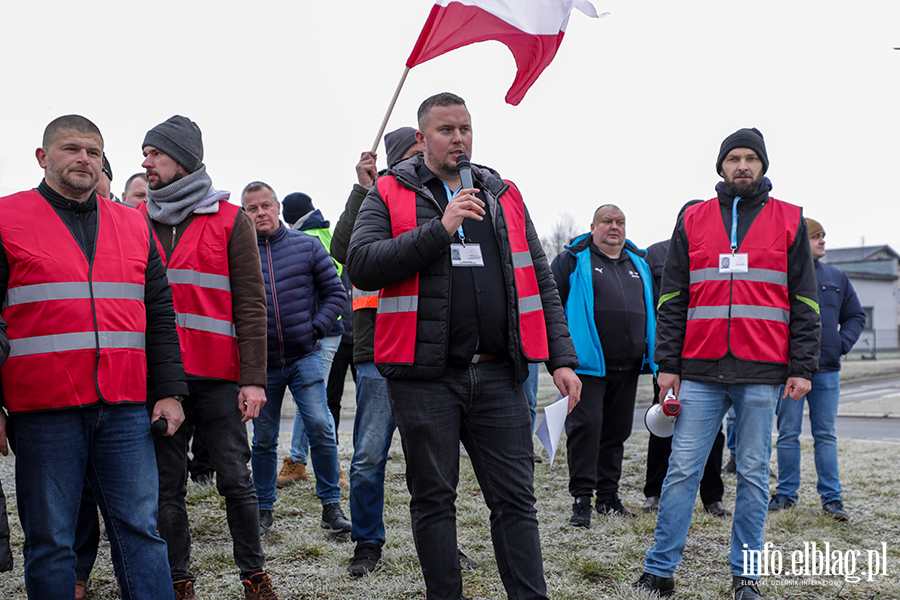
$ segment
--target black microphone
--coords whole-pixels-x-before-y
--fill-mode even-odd
[[[474,188],[474,186],[471,171],[471,164],[469,158],[465,155],[459,155],[456,160],[456,164],[461,181],[463,189]]]
[[[158,436],[163,436],[167,432],[168,426],[167,420],[163,418],[159,418],[151,424],[151,434]]]

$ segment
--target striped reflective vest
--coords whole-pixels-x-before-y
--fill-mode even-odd
[[[794,241],[801,215],[799,207],[770,198],[752,224],[736,252],[748,254],[748,273],[719,273],[720,254],[731,254],[729,234],[724,228],[719,201],[715,198],[690,208],[685,212],[684,221],[689,247],[690,280],[687,322],[682,356],[688,359],[719,359],[730,350],[735,357],[744,360],[789,364],[789,350],[790,300],[788,290],[788,250]]]
[[[365,309],[377,309],[379,292],[377,291],[364,291],[354,286],[352,290],[352,310],[355,311]]]
[[[538,284],[525,232],[525,212],[521,194],[511,182],[506,182],[509,186],[508,191],[499,198],[509,232],[509,242],[515,276],[515,288],[519,318],[519,332],[522,351],[528,360],[540,361],[549,359],[547,332]],[[375,325],[375,363],[414,364],[418,302],[419,274],[417,273],[395,284],[386,287],[379,292]],[[392,176],[384,176],[376,181],[379,194],[389,209],[391,217],[392,234],[394,238],[417,227],[416,193],[402,185]]]
[[[147,368],[145,352],[146,312],[144,302],[145,277],[150,247],[150,232],[146,220],[130,208],[99,198],[94,258],[90,264],[83,251],[55,210],[35,189],[0,199],[0,213],[10,218],[0,219],[0,238],[9,261],[10,274],[2,316],[8,325],[11,355],[0,371],[5,407],[12,413],[48,410],[90,405],[102,400],[109,403],[142,403],[147,397]]]
[[[240,208],[226,201],[220,201],[216,214],[196,215],[182,233],[169,256],[158,238],[154,236],[172,288],[176,322],[186,375],[238,382],[240,374],[240,361],[233,315],[232,294],[228,259],[228,246]],[[140,210],[146,212],[146,205],[140,205]]]

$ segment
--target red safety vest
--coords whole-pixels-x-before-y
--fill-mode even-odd
[[[788,250],[794,241],[801,216],[800,207],[770,198],[752,224],[737,250],[748,255],[748,273],[719,273],[720,254],[731,254],[729,234],[724,227],[718,198],[690,207],[685,213],[684,220],[689,246],[690,268],[689,304],[686,331],[682,356],[689,359],[719,359],[730,350],[738,359],[785,364],[789,363],[790,300],[788,290]]]
[[[499,199],[509,232],[509,241],[515,275],[516,296],[518,300],[519,328],[521,347],[527,359],[534,361],[548,360],[549,355],[546,325],[542,308],[540,292],[525,233],[525,214],[522,196],[513,183],[507,182],[510,187]],[[419,277],[417,273],[379,291],[375,328],[375,363],[414,364],[415,356]],[[377,179],[378,192],[390,211],[393,238],[417,227],[416,193],[400,184],[393,175]]]
[[[147,401],[147,369],[145,352],[146,312],[144,302],[145,276],[150,246],[150,232],[146,220],[130,208],[102,199],[98,200],[97,230],[92,264],[54,209],[35,189],[0,199],[0,234],[9,263],[10,274],[2,317],[7,323],[11,355],[0,371],[5,407],[12,413],[67,408],[94,404],[101,400],[111,403],[138,403]]]
[[[241,208],[222,200],[216,213],[196,216],[182,233],[171,254],[167,255],[158,238],[154,236],[172,288],[177,327],[186,375],[238,382],[240,374],[240,360],[233,318],[232,293],[228,257],[228,243]],[[142,204],[139,209],[146,212],[146,205]]]

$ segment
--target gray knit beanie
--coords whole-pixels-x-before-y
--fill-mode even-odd
[[[199,126],[188,118],[179,115],[175,115],[147,132],[141,147],[152,146],[168,155],[189,172],[193,173],[200,169],[203,163],[203,149],[202,136]]]
[[[411,146],[417,143],[415,136],[417,129],[410,127],[402,127],[385,135],[384,140],[387,156],[388,167],[401,158]]]

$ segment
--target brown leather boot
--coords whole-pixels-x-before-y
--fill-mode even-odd
[[[278,600],[278,597],[272,588],[269,576],[264,571],[251,576],[250,579],[242,581],[245,591],[245,600]]]
[[[198,600],[196,595],[194,593],[193,586],[193,582],[188,580],[173,581],[173,583],[176,600]]]
[[[75,600],[85,600],[87,593],[87,580],[76,580],[75,585]]]
[[[305,464],[293,462],[290,457],[285,457],[283,466],[277,477],[276,484],[276,488],[283,488],[290,484],[294,483],[301,480],[307,480],[308,476]]]

